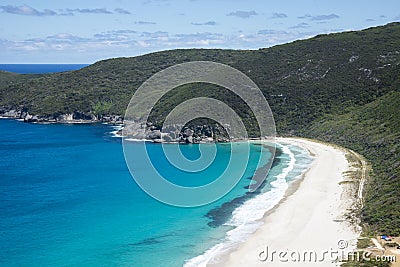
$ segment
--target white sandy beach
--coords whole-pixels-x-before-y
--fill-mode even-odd
[[[359,234],[342,216],[355,200],[343,193],[343,187],[339,183],[344,180],[344,172],[350,168],[344,152],[332,146],[297,138],[277,138],[278,143],[291,143],[308,149],[315,158],[310,168],[299,183],[288,190],[288,194],[282,202],[265,216],[263,225],[222,263],[209,266],[320,266],[334,266],[338,263],[332,262],[337,256],[354,248]],[[310,261],[311,251],[313,255]]]

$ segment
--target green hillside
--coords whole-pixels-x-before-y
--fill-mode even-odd
[[[77,112],[90,116],[123,115],[126,107],[135,90],[149,77],[162,69],[180,63],[198,60],[207,60],[227,64],[245,73],[259,86],[269,103],[275,118],[278,134],[311,137],[339,144],[352,149],[363,155],[372,163],[373,171],[368,187],[365,206],[361,212],[363,221],[375,232],[400,235],[400,210],[398,206],[400,182],[399,138],[400,74],[400,23],[392,23],[384,26],[358,31],[316,36],[310,39],[258,50],[189,49],[158,52],[136,57],[104,60],[77,71],[42,75],[22,75],[0,72],[0,114],[12,110],[29,112],[45,119],[56,118],[62,114]],[[209,96],[226,102],[242,116],[251,135],[257,135],[254,118],[240,99],[222,88],[201,84],[190,84],[175,89],[160,100],[151,117],[154,123],[160,123],[172,107],[186,99],[196,96]]]
[[[349,108],[341,115],[328,115],[310,125],[304,133],[306,136],[319,139],[338,144],[356,151],[365,156],[368,161],[371,162],[373,170],[371,175],[371,179],[366,189],[366,195],[365,206],[361,212],[361,216],[364,222],[368,223],[373,231],[383,234],[400,235],[400,195],[398,192],[400,185],[400,92],[396,91],[387,94],[366,105]]]

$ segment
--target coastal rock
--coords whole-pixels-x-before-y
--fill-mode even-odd
[[[2,107],[0,110],[0,115],[7,118],[12,118],[21,119],[25,122],[50,123],[75,123],[73,122],[82,123],[103,122],[116,125],[119,125],[123,124],[123,117],[118,115],[111,115],[98,117],[93,114],[79,111],[76,111],[72,113],[66,113],[56,112],[52,114],[41,115],[37,114],[30,114],[28,107],[21,107],[21,109]]]
[[[83,112],[77,111],[76,110],[73,114],[73,119],[76,120],[85,120],[96,121],[97,119],[95,115],[89,113],[87,114]]]
[[[27,112],[24,116],[23,120],[27,122],[33,117],[33,116],[28,113]]]
[[[166,135],[162,135],[162,138],[163,142],[167,142],[167,143],[171,142],[175,142],[177,140],[174,138],[169,134],[164,134]]]
[[[189,126],[175,125],[162,125],[163,129],[161,131],[157,126],[157,125],[151,122],[137,121],[121,122],[123,125],[123,129],[118,132],[119,135],[132,139],[138,139],[142,140],[145,139],[150,140],[156,143],[172,143],[193,144],[200,143],[223,142],[229,142],[230,138],[225,136],[223,127],[217,124],[215,125],[193,125]],[[102,118],[102,121],[106,120],[113,123],[119,119],[109,116]]]
[[[158,143],[173,143],[177,142],[186,144],[197,143],[224,142],[229,142],[229,138],[225,137],[221,126],[217,124],[215,125],[193,125],[189,126],[181,125],[163,125],[163,130],[161,131],[153,122],[146,122],[139,120],[136,122],[130,122],[125,124],[122,116],[114,115],[110,115],[98,117],[92,114],[78,111],[71,113],[56,113],[48,115],[36,115],[28,113],[28,108],[24,107],[20,110],[16,109],[6,109],[0,110],[0,114],[5,117],[15,118],[19,118],[28,123],[83,123],[102,122],[116,125],[122,125],[124,128],[118,131],[118,135],[134,139],[148,139]]]
[[[38,121],[38,117],[35,115],[30,115],[28,112],[24,118],[24,122],[36,122]]]
[[[60,121],[64,121],[68,122],[73,120],[73,114],[64,114],[59,117]]]
[[[15,110],[10,110],[3,113],[4,118],[5,117],[14,118],[19,118],[21,113]]]
[[[151,131],[147,136],[147,138],[152,140],[161,139],[161,131],[157,130],[153,130],[155,131]]]
[[[194,132],[194,131],[188,128],[183,131],[183,136],[185,137],[189,137],[193,136]]]
[[[126,136],[130,138],[139,139],[146,139],[147,135],[147,134],[145,131],[146,127],[144,126],[147,125],[143,122],[129,122],[125,124],[124,125],[124,129],[123,127],[122,135]]]
[[[114,115],[111,115],[107,116],[103,116],[99,119],[100,118],[96,118],[101,121],[101,122],[113,124],[123,124],[123,118],[120,116]]]

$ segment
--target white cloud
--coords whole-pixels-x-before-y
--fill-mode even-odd
[[[95,53],[104,57],[107,55],[120,56],[134,55],[139,53],[169,49],[182,48],[222,48],[255,49],[267,47],[278,44],[284,43],[313,35],[312,33],[304,33],[297,31],[282,31],[270,29],[262,29],[255,33],[248,33],[238,32],[230,34],[224,34],[211,32],[185,33],[171,33],[163,31],[145,32],[141,32],[128,29],[121,29],[101,32],[88,36],[77,36],[70,33],[59,33],[42,38],[34,38],[18,41],[0,40],[0,48],[4,51],[15,51],[12,53],[29,53],[33,50],[35,55],[40,54],[56,53],[64,56],[69,54],[74,55],[78,51],[81,53]]]
[[[5,6],[0,6],[0,10],[4,13],[19,15],[34,16],[71,16],[77,13],[90,14],[127,14],[125,15],[131,14],[129,11],[121,8],[115,8],[113,12],[105,8],[68,8],[64,10],[59,10],[59,12],[54,11],[49,9],[39,10],[36,9],[27,5],[18,6],[10,5],[3,5]]]
[[[206,21],[208,22],[200,23],[191,23],[192,25],[199,26],[204,26],[202,25],[209,26],[215,26],[217,23],[214,21]]]
[[[255,16],[258,15],[254,10],[252,11],[237,11],[228,13],[227,16],[234,16],[240,18],[245,18],[243,19],[250,18],[251,16]]]
[[[333,14],[324,15],[326,14],[318,15],[312,15],[308,14],[298,17],[300,19],[308,19],[314,21],[322,21],[335,19],[340,18],[340,16],[336,14],[332,13]]]
[[[117,8],[115,9],[114,10],[115,14],[116,13],[128,15],[132,13],[130,12],[129,11],[122,8]]]
[[[9,5],[5,6],[0,6],[0,10],[2,10],[2,12],[7,13],[19,15],[34,16],[53,16],[58,14],[55,11],[47,9],[41,10],[43,11],[38,10],[26,5],[20,6],[16,6]]]
[[[289,28],[293,29],[306,28],[310,27],[311,26],[307,23],[303,23],[305,22],[301,23],[300,23]]]
[[[109,41],[123,41],[128,40],[134,38],[133,35],[136,34],[136,31],[130,30],[116,30],[112,31],[109,31],[96,34],[93,35],[94,39],[96,40]]]
[[[283,13],[273,13],[272,18],[275,19],[286,18],[288,17],[287,14]]]
[[[156,31],[158,32],[142,32],[141,37],[150,38],[161,38],[168,37],[168,32],[160,31]]]
[[[142,25],[154,25],[157,23],[150,21],[135,21],[135,24]]]
[[[316,21],[323,20],[329,20],[339,18],[341,17],[335,14],[330,14],[328,15],[320,15],[314,16],[310,19],[313,20],[318,20]]]
[[[73,13],[77,13],[94,14],[111,14],[114,13],[110,11],[105,8],[96,8],[92,9],[86,8],[83,9],[78,8],[74,9],[66,9],[67,12]]]

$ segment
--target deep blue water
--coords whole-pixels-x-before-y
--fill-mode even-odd
[[[64,125],[60,124],[29,124],[13,120],[1,119],[0,127],[0,266],[181,266],[188,260],[203,253],[213,246],[226,240],[225,233],[233,228],[243,220],[251,220],[240,215],[239,207],[246,207],[253,210],[255,215],[276,200],[265,196],[265,203],[258,202],[259,207],[249,202],[256,197],[266,195],[273,187],[270,182],[278,181],[278,176],[294,162],[288,154],[281,154],[268,177],[268,182],[259,195],[249,195],[245,187],[255,170],[259,152],[262,146],[253,145],[250,163],[238,185],[227,195],[218,201],[208,205],[196,208],[181,208],[169,206],[152,199],[141,190],[133,180],[126,166],[122,150],[121,140],[110,135],[111,126],[99,124]],[[305,169],[307,158],[302,150],[291,148],[291,156],[298,158],[299,165],[281,179],[284,184],[300,174]],[[196,158],[199,152],[197,145],[181,147],[185,155]],[[160,157],[160,145],[148,143],[148,150],[152,157]],[[210,172],[218,172],[218,166],[224,167],[224,155]],[[163,165],[163,172],[173,174],[173,168]],[[181,173],[182,179],[188,178]],[[223,151],[227,147],[220,147]]]
[[[89,65],[90,64],[0,64],[0,70],[22,74],[40,74],[47,73],[60,72],[76,70],[80,69]]]

